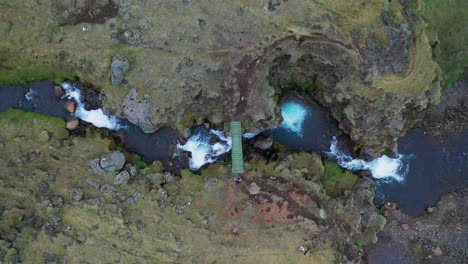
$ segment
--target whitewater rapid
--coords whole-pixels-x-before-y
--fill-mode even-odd
[[[102,109],[89,110],[85,109],[85,104],[82,100],[82,96],[81,91],[72,84],[67,82],[63,82],[60,86],[64,89],[65,93],[64,97],[68,99],[74,99],[77,103],[77,108],[74,114],[76,117],[84,121],[91,123],[95,126],[101,128],[107,128],[111,130],[116,130],[124,128],[120,123],[119,119],[116,116],[104,114]]]
[[[354,159],[349,155],[340,150],[338,141],[336,137],[333,137],[330,147],[330,151],[325,153],[331,158],[336,159],[338,165],[351,171],[369,170],[374,178],[386,180],[394,180],[400,182],[402,182],[407,174],[409,169],[408,160],[412,155],[399,155],[398,158],[391,158],[383,154],[383,156],[368,162],[361,159]]]
[[[214,129],[209,130],[201,128],[197,128],[194,132],[189,138],[185,144],[177,143],[177,149],[185,151],[191,152],[191,158],[189,158],[189,168],[192,170],[198,170],[204,165],[208,163],[212,163],[216,161],[221,155],[226,153],[230,151],[232,147],[232,138],[223,131],[214,130]],[[217,142],[213,144],[209,144],[213,139],[217,139]]]

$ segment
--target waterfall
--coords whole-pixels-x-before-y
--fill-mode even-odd
[[[283,119],[282,123],[279,127],[289,130],[293,132],[302,137],[303,135],[302,129],[304,121],[308,114],[310,110],[305,106],[298,103],[294,101],[290,101],[280,106]]]
[[[349,155],[340,150],[336,137],[333,137],[330,147],[330,151],[325,153],[330,157],[336,159],[338,164],[342,167],[352,171],[365,170],[369,170],[375,178],[389,180],[395,180],[399,182],[403,181],[409,169],[408,160],[411,156],[399,155],[399,158],[391,158],[385,155],[381,157],[368,162],[361,159],[354,159]]]

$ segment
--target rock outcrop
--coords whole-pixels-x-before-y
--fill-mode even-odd
[[[278,98],[290,83],[300,84],[314,98],[329,109],[340,124],[358,146],[368,146],[378,153],[384,148],[395,149],[394,141],[421,111],[437,103],[440,96],[441,72],[432,57],[433,34],[429,42],[421,17],[414,14],[426,7],[405,1],[372,2],[348,1],[342,5],[335,5],[333,1],[269,1],[225,2],[214,5],[209,1],[173,1],[156,4],[150,1],[73,1],[71,5],[52,0],[50,4],[25,6],[20,3],[11,2],[3,8],[7,14],[21,13],[21,16],[1,16],[0,31],[9,41],[0,47],[2,76],[7,81],[16,76],[43,76],[54,72],[50,79],[77,76],[84,82],[98,87],[105,96],[104,104],[149,132],[168,124],[183,128],[188,127],[195,120],[201,121],[208,119],[219,126],[232,119],[241,119],[248,130],[257,131],[279,124],[279,117],[275,109]],[[29,75],[19,74],[26,69]]]

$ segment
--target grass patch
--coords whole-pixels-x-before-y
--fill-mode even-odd
[[[433,48],[433,53],[434,57],[440,66],[444,74],[445,80],[445,85],[449,85],[458,79],[468,64],[468,56],[466,50],[467,40],[466,42],[467,29],[465,16],[465,12],[467,5],[465,0],[424,0],[424,4],[420,13],[427,24],[426,30],[432,41],[438,40],[440,42]]]
[[[148,164],[146,162],[142,161],[141,155],[140,157],[138,154],[134,154],[136,155],[133,155],[131,159],[131,163],[132,163],[139,169],[144,169],[148,167]]]
[[[21,84],[33,81],[47,80],[51,80],[57,83],[60,83],[67,79],[76,81],[77,77],[74,73],[63,68],[48,65],[38,64],[34,61],[27,60],[23,60],[17,56],[10,56],[6,55],[6,57],[0,55],[0,84]]]
[[[5,111],[0,113],[0,122],[2,125],[2,134],[12,137],[23,136],[29,139],[43,141],[63,139],[69,137],[69,134],[65,127],[66,125],[65,120],[61,118],[44,115],[32,112],[28,112],[21,110],[9,108]]]
[[[326,191],[327,195],[332,197],[336,197],[342,194],[344,190],[348,189],[354,185],[358,178],[359,177],[348,171],[342,171],[341,167],[334,163],[329,161],[325,161],[324,166],[325,164],[325,170],[324,177],[322,181],[323,186]]]

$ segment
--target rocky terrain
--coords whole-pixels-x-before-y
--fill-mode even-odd
[[[379,237],[379,242],[370,250],[368,259],[370,263],[455,263],[464,263],[467,257],[468,239],[468,234],[466,225],[467,219],[466,213],[467,207],[466,201],[467,197],[467,188],[463,189],[445,196],[435,207],[431,207],[427,209],[428,213],[424,216],[416,218],[410,217],[399,211],[395,204],[390,204],[385,207],[385,216],[388,222]]]
[[[301,84],[311,92],[317,101],[329,108],[344,130],[365,153],[381,152],[385,147],[396,152],[395,140],[416,114],[439,101],[440,94],[441,70],[432,57],[431,47],[437,48],[439,58],[448,65],[444,73],[453,75],[460,71],[460,62],[448,60],[460,56],[460,39],[446,35],[445,19],[457,19],[459,14],[455,12],[450,17],[434,14],[434,8],[455,8],[456,0],[445,5],[437,3],[445,1],[347,1],[343,4],[328,0],[306,1],[235,1],[219,2],[190,0],[162,2],[127,0],[75,0],[65,1],[43,0],[24,2],[10,0],[1,2],[0,20],[2,37],[0,48],[0,81],[10,83],[41,79],[79,78],[99,89],[106,98],[105,103],[112,111],[151,132],[165,125],[175,125],[181,128],[190,126],[193,120],[207,119],[219,125],[231,119],[241,119],[252,132],[278,123],[279,118],[275,112],[277,98],[289,83]],[[431,22],[426,28],[423,19]]]
[[[203,0],[152,1],[146,0],[0,0],[0,84],[21,84],[36,80],[79,80],[87,86],[84,95],[89,107],[97,109],[103,104],[104,112],[126,118],[148,133],[165,126],[178,129],[185,142],[193,124],[207,124],[218,129],[227,128],[230,120],[240,120],[248,133],[262,131],[282,122],[277,104],[292,90],[324,106],[339,123],[340,133],[349,135],[355,150],[362,158],[371,159],[383,153],[393,156],[398,153],[397,138],[414,126],[423,127],[428,134],[441,137],[466,130],[467,112],[464,14],[461,0],[382,1],[288,0],[241,0],[225,1]],[[375,194],[371,179],[353,174],[315,153],[288,150],[267,137],[251,140],[247,147],[246,172],[239,177],[232,174],[228,159],[210,165],[197,172],[164,166],[160,161],[150,162],[118,146],[118,136],[75,119],[67,120],[9,108],[0,114],[0,263],[292,263],[463,263],[467,256],[466,188],[447,195],[423,217],[413,218],[398,210],[398,205],[391,203],[379,208],[372,203]],[[76,111],[76,101],[69,101],[66,111]]]
[[[316,154],[280,152],[283,157],[268,163],[260,157],[250,160],[246,165],[247,172],[236,183],[228,165],[223,163],[214,164],[197,174],[184,169],[178,177],[164,171],[161,163],[146,164],[130,154],[114,150],[110,141],[101,137],[99,131],[88,131],[84,137],[67,136],[64,120],[18,110],[9,110],[0,114],[1,124],[7,124],[1,132],[0,187],[1,222],[0,227],[1,245],[0,260],[9,263],[253,263],[257,262],[280,263],[328,263],[352,261],[359,262],[364,254],[363,246],[377,242],[376,234],[385,224],[385,218],[377,213],[372,201],[374,195],[370,181],[341,170],[335,163],[325,162]]]

